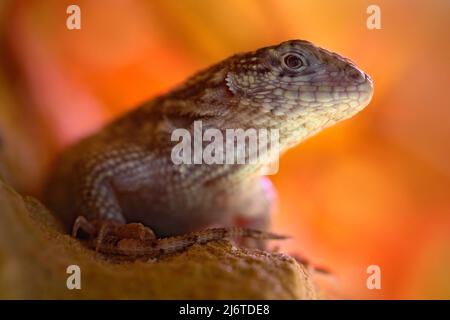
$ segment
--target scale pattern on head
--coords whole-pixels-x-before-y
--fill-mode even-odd
[[[351,116],[366,106],[370,101],[373,91],[372,81],[365,73],[360,70],[348,59],[324,49],[317,47],[308,41],[298,40],[291,40],[275,46],[263,48],[253,52],[236,55],[230,64],[226,78],[226,83],[231,93],[240,98],[241,104],[260,112],[270,113],[276,117],[296,118],[301,117],[315,121],[317,126],[329,126],[324,122],[335,122]]]

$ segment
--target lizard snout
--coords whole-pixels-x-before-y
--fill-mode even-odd
[[[351,81],[358,84],[363,83],[366,81],[367,77],[367,75],[356,67],[351,65],[348,65],[345,71],[348,78]]]

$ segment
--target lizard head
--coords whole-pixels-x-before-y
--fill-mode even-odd
[[[302,136],[308,136],[343,119],[349,118],[361,110],[370,102],[373,92],[373,86],[371,78],[359,69],[350,60],[330,51],[317,47],[309,42],[301,40],[292,40],[273,46],[260,49],[256,51],[237,55],[230,62],[226,79],[226,84],[230,92],[240,100],[240,104],[256,113],[272,114],[272,117],[279,117],[287,125],[294,123],[304,128]]]

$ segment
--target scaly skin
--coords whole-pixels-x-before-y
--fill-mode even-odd
[[[70,148],[61,156],[53,170],[47,189],[47,203],[70,229],[79,215],[84,216],[87,220],[115,221],[121,223],[138,222],[150,228],[159,236],[173,236],[201,230],[212,226],[227,227],[235,225],[237,220],[245,227],[267,230],[273,198],[273,191],[268,179],[260,176],[261,164],[239,165],[173,164],[170,153],[177,142],[170,141],[174,128],[185,128],[193,134],[193,121],[201,120],[204,128],[217,128],[223,132],[228,128],[278,129],[280,137],[280,148],[283,152],[323,129],[354,115],[369,103],[373,93],[372,80],[349,60],[303,40],[293,40],[252,52],[235,55],[195,75],[173,90],[146,103]],[[75,227],[90,229],[84,220]],[[99,229],[92,233],[98,236]]]

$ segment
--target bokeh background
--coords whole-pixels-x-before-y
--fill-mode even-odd
[[[323,132],[287,153],[281,160],[279,173],[271,178],[278,189],[279,203],[273,226],[274,231],[292,235],[294,239],[281,244],[281,250],[299,254],[332,271],[332,283],[329,289],[338,297],[371,299],[450,298],[450,40],[450,2],[445,0],[420,1],[246,0],[222,1],[206,0],[96,1],[12,1],[2,0],[0,4],[0,175],[21,192],[37,195],[52,158],[66,145],[93,131],[143,101],[172,87],[194,72],[237,52],[245,51],[295,38],[305,39],[351,58],[374,79],[375,95],[369,107],[356,117]],[[366,289],[366,267],[373,264],[380,265],[382,274],[382,290]],[[82,29],[69,31],[66,27],[66,8],[71,4],[80,5]],[[366,8],[374,3],[381,7],[382,30],[368,30]]]

